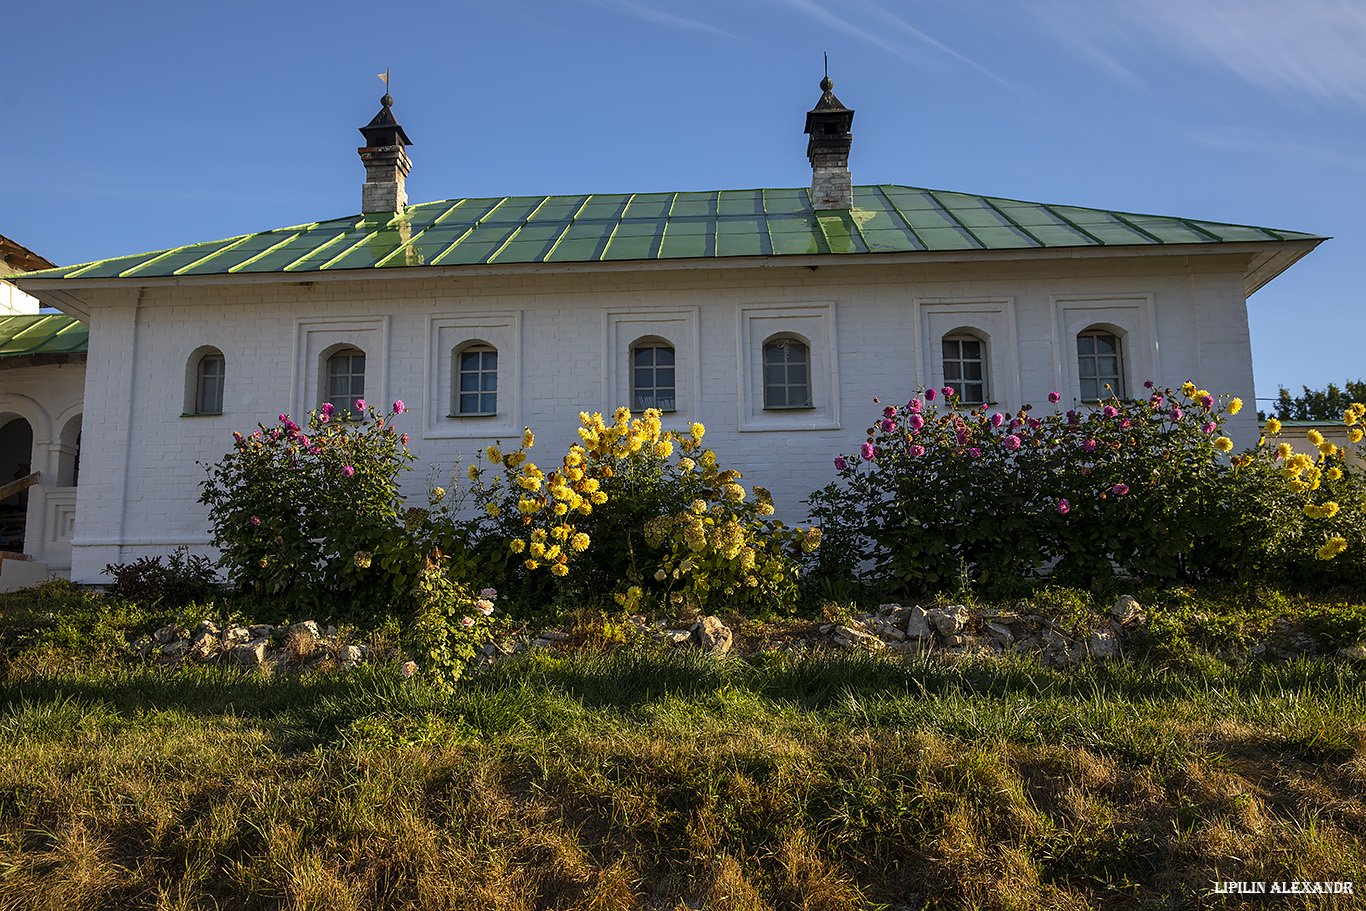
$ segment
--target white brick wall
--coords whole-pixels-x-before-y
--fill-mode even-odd
[[[338,281],[220,284],[92,291],[86,434],[73,578],[96,582],[106,562],[207,543],[206,515],[196,502],[203,471],[194,461],[213,461],[228,449],[233,429],[247,433],[314,394],[301,385],[318,370],[300,329],[353,321],[382,326],[384,352],[368,351],[367,398],[403,398],[413,412],[399,420],[420,460],[406,480],[417,495],[430,465],[440,471],[487,442],[450,417],[431,375],[443,355],[430,353],[432,327],[451,326],[453,317],[514,316],[520,382],[500,375],[499,412],[512,408],[537,432],[539,459],[552,463],[575,438],[579,411],[607,411],[619,404],[621,384],[604,375],[604,365],[621,363],[615,313],[657,309],[696,320],[697,355],[680,359],[678,385],[698,390],[685,418],[703,421],[720,462],[773,491],[784,518],[803,520],[802,498],[831,479],[833,455],[853,450],[877,410],[871,399],[903,403],[919,383],[936,381],[934,346],[924,342],[930,311],[915,302],[932,301],[936,326],[952,303],[1008,302],[1013,338],[991,338],[992,348],[1017,376],[992,378],[993,396],[1004,411],[1029,401],[1046,408],[1046,394],[1075,374],[1075,341],[1061,336],[1058,301],[1140,300],[1151,310],[1141,351],[1125,351],[1128,364],[1159,363],[1158,383],[1175,386],[1188,378],[1214,392],[1240,395],[1249,406],[1231,425],[1238,446],[1255,442],[1252,374],[1241,259],[1228,256],[1145,256],[1131,259],[851,265],[547,274],[531,269],[510,274]],[[763,429],[742,432],[740,314],[751,308],[828,307],[838,349],[838,396],[820,430],[782,430],[813,421],[806,412],[764,413]],[[187,357],[206,344],[225,354],[227,370],[222,417],[181,417]],[[1065,404],[1077,389],[1060,388]],[[1132,373],[1133,385],[1150,377]]]

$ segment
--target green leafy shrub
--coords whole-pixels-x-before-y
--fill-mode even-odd
[[[158,604],[168,607],[182,607],[193,603],[210,601],[219,590],[218,579],[212,562],[207,556],[190,554],[187,548],[180,547],[167,557],[142,557],[130,563],[108,564],[104,572],[114,580],[105,592],[110,597],[133,601],[146,606]]]
[[[230,579],[256,593],[277,598],[289,608],[314,609],[325,596],[343,596],[375,576],[366,574],[372,553],[384,551],[402,526],[402,505],[397,478],[413,459],[407,448],[407,434],[400,435],[391,421],[405,410],[401,400],[385,415],[357,400],[355,411],[337,415],[329,404],[310,414],[306,429],[281,414],[278,424],[246,436],[234,432],[234,449],[207,469],[199,501],[209,506],[213,538]],[[405,566],[392,561],[386,586],[398,594],[409,591],[416,579],[420,555],[406,554]]]
[[[405,674],[419,674],[438,687],[450,688],[458,681],[468,663],[476,654],[478,644],[489,638],[497,592],[493,589],[485,589],[475,596],[466,585],[451,580],[448,576],[448,567],[442,554],[436,550],[423,563],[418,576],[416,594],[416,612],[409,632],[408,645],[416,661],[403,667]]]
[[[886,406],[857,453],[834,459],[840,480],[815,493],[808,502],[825,531],[830,555],[846,566],[870,561],[877,573],[907,587],[944,587],[965,571],[992,591],[1048,571],[1056,579],[1090,585],[1115,573],[1163,580],[1204,579],[1311,570],[1322,578],[1322,562],[1351,547],[1358,554],[1363,544],[1362,478],[1345,467],[1340,450],[1322,445],[1316,459],[1262,443],[1250,453],[1227,457],[1233,443],[1218,432],[1226,416],[1242,408],[1239,399],[1221,401],[1188,383],[1177,391],[1152,389],[1147,400],[1098,403],[1096,407],[1035,417],[1029,405],[1013,416],[962,407],[951,388],[925,390],[904,407]],[[840,563],[823,564],[828,573]]]

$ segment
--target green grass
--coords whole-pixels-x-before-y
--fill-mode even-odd
[[[5,659],[0,701],[0,909],[237,909],[583,909],[1126,908],[1219,906],[1215,880],[1349,880],[1366,887],[1366,668],[1335,659],[1232,665],[1212,660],[1198,645],[1178,661],[1151,654],[1132,661],[1049,670],[1030,658],[950,662],[832,653],[717,659],[642,646],[531,653],[469,675],[451,695],[399,678],[397,664],[276,678],[221,668],[158,669],[117,659],[106,635],[83,635],[111,610],[83,602],[74,650],[46,635],[61,624],[39,611],[0,610]],[[1063,598],[1080,618],[1090,602]]]

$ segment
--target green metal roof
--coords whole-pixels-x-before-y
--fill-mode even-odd
[[[1316,235],[1163,216],[1141,215],[890,185],[856,187],[850,211],[813,211],[807,188],[640,194],[518,197],[450,200],[414,205],[401,217],[354,216],[28,274],[26,278],[136,278],[259,273],[292,273],[396,267],[532,263],[578,263],[756,256],[895,253],[1316,240]]]
[[[88,325],[72,317],[54,314],[50,315],[41,314],[0,317],[0,360],[39,355],[63,355],[86,352],[88,343]]]

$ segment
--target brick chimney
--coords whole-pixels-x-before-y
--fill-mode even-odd
[[[823,93],[814,109],[807,113],[805,131],[811,137],[808,143],[807,155],[813,169],[812,202],[816,210],[846,210],[852,208],[852,177],[848,167],[848,158],[852,140],[850,130],[854,111],[844,107],[832,92],[833,84],[828,75],[819,83]]]
[[[390,109],[393,103],[392,97],[386,92],[381,101],[381,109],[367,126],[359,128],[365,138],[366,145],[357,150],[366,167],[366,180],[362,188],[362,214],[402,214],[407,204],[405,181],[412,164],[404,148],[412,144],[401,126],[396,122]]]

